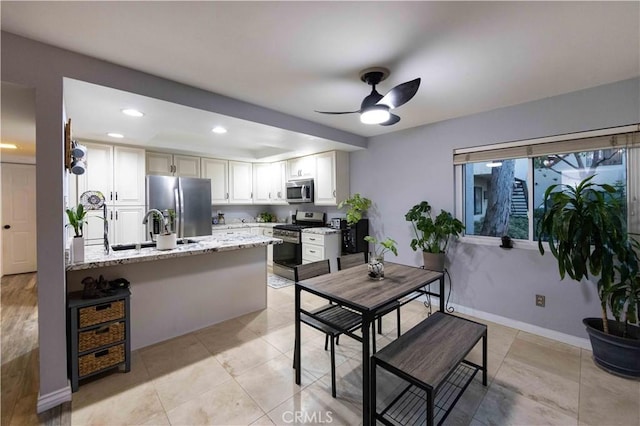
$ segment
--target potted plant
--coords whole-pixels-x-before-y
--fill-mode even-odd
[[[77,208],[69,208],[65,210],[69,221],[67,225],[73,228],[75,234],[72,240],[71,249],[71,261],[74,263],[79,263],[84,261],[84,250],[83,227],[86,220],[87,212],[82,204],[78,204]]]
[[[638,253],[640,244],[626,236],[626,213],[621,194],[611,185],[593,183],[594,174],[575,185],[551,185],[544,195],[544,211],[537,228],[538,246],[541,255],[545,252],[543,240],[548,240],[550,253],[557,259],[560,276],[563,280],[566,275],[577,281],[598,277],[597,289],[601,304],[601,318],[587,318],[583,320],[590,338],[595,362],[608,371],[627,376],[640,377],[640,329],[632,324],[638,324],[638,310],[640,299],[640,279]],[[615,320],[608,319],[610,311]]]
[[[386,238],[386,240],[380,242],[374,237],[366,235],[363,239],[373,245],[373,251],[369,257],[368,268],[370,278],[380,280],[384,278],[384,254],[389,251],[397,256],[398,254],[396,245],[396,241],[390,238]]]
[[[362,219],[362,215],[371,207],[371,200],[365,197],[361,197],[360,193],[355,193],[353,196],[343,201],[338,204],[338,209],[343,209],[341,208],[347,207],[346,218],[348,225],[353,225],[358,223]]]
[[[459,220],[455,218],[448,212],[443,210],[433,219],[431,214],[432,210],[430,204],[425,200],[411,208],[405,215],[405,220],[411,222],[415,236],[410,243],[411,248],[415,251],[421,249],[423,253],[424,267],[427,269],[442,272],[444,268],[445,254],[450,238],[459,236],[464,229],[464,224]]]

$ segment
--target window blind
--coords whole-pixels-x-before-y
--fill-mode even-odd
[[[454,165],[495,160],[532,157],[547,155],[612,148],[640,148],[640,124],[622,128],[608,129],[604,131],[588,132],[522,141],[511,142],[483,147],[460,149],[454,150]],[[583,137],[595,133],[604,133],[611,134]]]

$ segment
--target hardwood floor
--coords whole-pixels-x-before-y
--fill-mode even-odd
[[[2,388],[1,397],[0,424],[4,426],[13,425],[71,425],[71,403],[66,403],[39,415],[35,414],[39,387],[39,365],[37,291],[37,273],[4,276],[1,280],[0,287],[1,312],[0,316],[1,344],[1,384]]]

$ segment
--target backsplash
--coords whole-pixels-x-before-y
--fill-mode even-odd
[[[212,206],[212,217],[217,217],[218,212],[223,213],[227,224],[241,222],[255,222],[260,213],[264,212],[268,212],[276,216],[279,221],[283,220],[290,223],[291,214],[295,214],[297,209],[301,210],[310,211],[322,212],[326,213],[326,219],[328,223],[331,218],[339,217],[345,218],[345,212],[334,207],[330,206],[316,206],[313,204],[303,204],[298,206],[292,205],[242,205],[224,206],[216,205]]]

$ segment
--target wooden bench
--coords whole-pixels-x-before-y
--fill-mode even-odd
[[[482,384],[487,386],[487,329],[486,325],[441,312],[436,312],[371,357],[371,419],[389,425],[425,424],[429,426],[442,423],[464,391],[473,379],[478,370],[482,371]],[[398,386],[386,399],[380,412],[376,406],[376,371],[379,367],[402,379],[402,385]],[[483,342],[483,357],[481,366],[464,359],[481,338]]]

